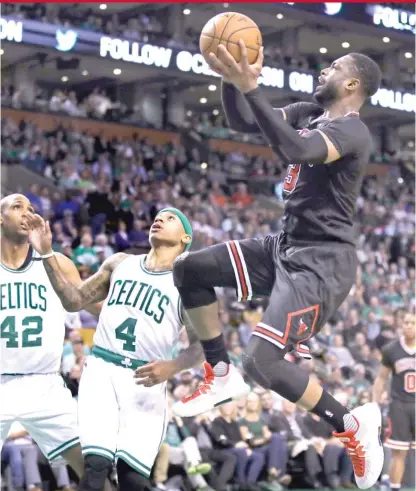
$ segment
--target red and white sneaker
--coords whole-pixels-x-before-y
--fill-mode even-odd
[[[384,453],[381,441],[382,418],[378,404],[372,403],[368,403],[351,411],[351,415],[354,419],[358,426],[355,430],[351,430],[340,433],[333,433],[334,436],[340,439],[344,443],[353,466],[357,486],[361,489],[369,489],[375,485],[382,471],[384,460]]]
[[[250,386],[246,384],[242,376],[234,366],[229,364],[227,373],[223,376],[215,376],[213,369],[209,363],[204,362],[205,374],[204,382],[192,395],[173,405],[172,409],[174,414],[181,417],[190,417],[205,413],[218,406],[247,395],[251,391]]]

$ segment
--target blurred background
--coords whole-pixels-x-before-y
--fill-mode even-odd
[[[219,78],[209,70],[198,50],[199,31],[212,16],[228,10],[247,14],[260,26],[265,48],[265,61],[260,84],[275,107],[312,99],[319,70],[352,50],[374,57],[383,71],[382,87],[360,113],[374,136],[374,149],[359,199],[355,221],[360,267],[356,283],[343,305],[310,345],[315,356],[312,361],[294,359],[350,408],[369,400],[372,383],[380,365],[382,346],[400,335],[404,314],[415,310],[415,161],[414,156],[415,134],[415,6],[407,3],[359,4],[261,4],[249,4],[1,4],[0,30],[2,195],[20,191],[30,198],[38,213],[52,221],[54,249],[73,259],[85,279],[96,271],[105,258],[117,251],[144,253],[148,250],[148,230],[157,211],[170,204],[184,210],[191,219],[195,235],[193,250],[227,240],[263,236],[280,232],[283,208],[282,189],[285,170],[260,136],[239,134],[227,128],[221,105]],[[155,489],[213,489],[354,488],[352,470],[342,448],[337,447],[326,424],[295,409],[280,398],[255,386],[247,399],[186,422],[171,417],[166,439],[152,473]],[[29,437],[16,425],[2,453],[4,490],[77,489],[66,466],[50,469]],[[232,291],[220,290],[221,316],[231,358],[238,366],[245,346],[267,303],[264,298],[240,305]],[[267,482],[268,459],[254,449],[236,457],[226,449],[239,441],[224,441],[225,423],[239,427],[247,418],[269,428],[281,455],[278,480]],[[97,320],[86,312],[68,315],[62,372],[75,399],[85,357],[89,352]],[[169,382],[172,401],[190,394],[201,380],[201,369],[194,369]],[[414,451],[408,457],[404,487],[414,488]],[[389,450],[379,487],[388,487]],[[10,453],[26,456],[18,468],[10,464]],[[188,346],[185,334],[176,350]],[[386,410],[390,396],[386,391],[383,406]]]

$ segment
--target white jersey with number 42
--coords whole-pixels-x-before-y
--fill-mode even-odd
[[[163,272],[152,272],[147,270],[145,266],[145,255],[131,255],[121,262],[112,273],[109,293],[102,309],[94,339],[95,346],[99,347],[128,358],[146,361],[161,359],[167,360],[172,359],[173,349],[178,340],[179,333],[183,325],[181,314],[180,296],[174,284],[171,271]]]
[[[20,270],[12,270],[1,264],[0,269],[0,337],[1,351],[0,362],[1,374],[26,374],[59,372],[62,354],[65,331],[65,319],[66,313],[50,282],[39,255],[33,250],[32,260]]]

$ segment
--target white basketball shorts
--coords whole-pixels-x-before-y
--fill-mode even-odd
[[[60,462],[62,454],[79,443],[77,420],[77,405],[70,392],[66,387],[62,378],[58,373],[52,374],[4,375],[0,377],[0,447],[7,437],[11,426],[14,421],[20,422],[40,448],[44,455],[52,462]]]
[[[101,455],[112,461],[121,459],[138,472],[148,478],[162,442],[165,436],[167,421],[167,407],[166,384],[160,384],[149,388],[135,384],[134,373],[132,369],[119,366],[92,355],[87,358],[81,379],[78,400],[78,414],[82,451],[84,456],[90,454]]]

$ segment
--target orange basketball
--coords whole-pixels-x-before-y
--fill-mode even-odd
[[[200,50],[206,61],[209,63],[209,59],[208,55],[211,53],[218,55],[217,51],[220,44],[224,45],[238,63],[241,57],[240,48],[238,43],[241,38],[247,47],[248,62],[251,64],[255,62],[262,44],[262,36],[260,31],[255,22],[245,15],[239,13],[227,12],[218,15],[209,20],[202,30],[200,38]]]

